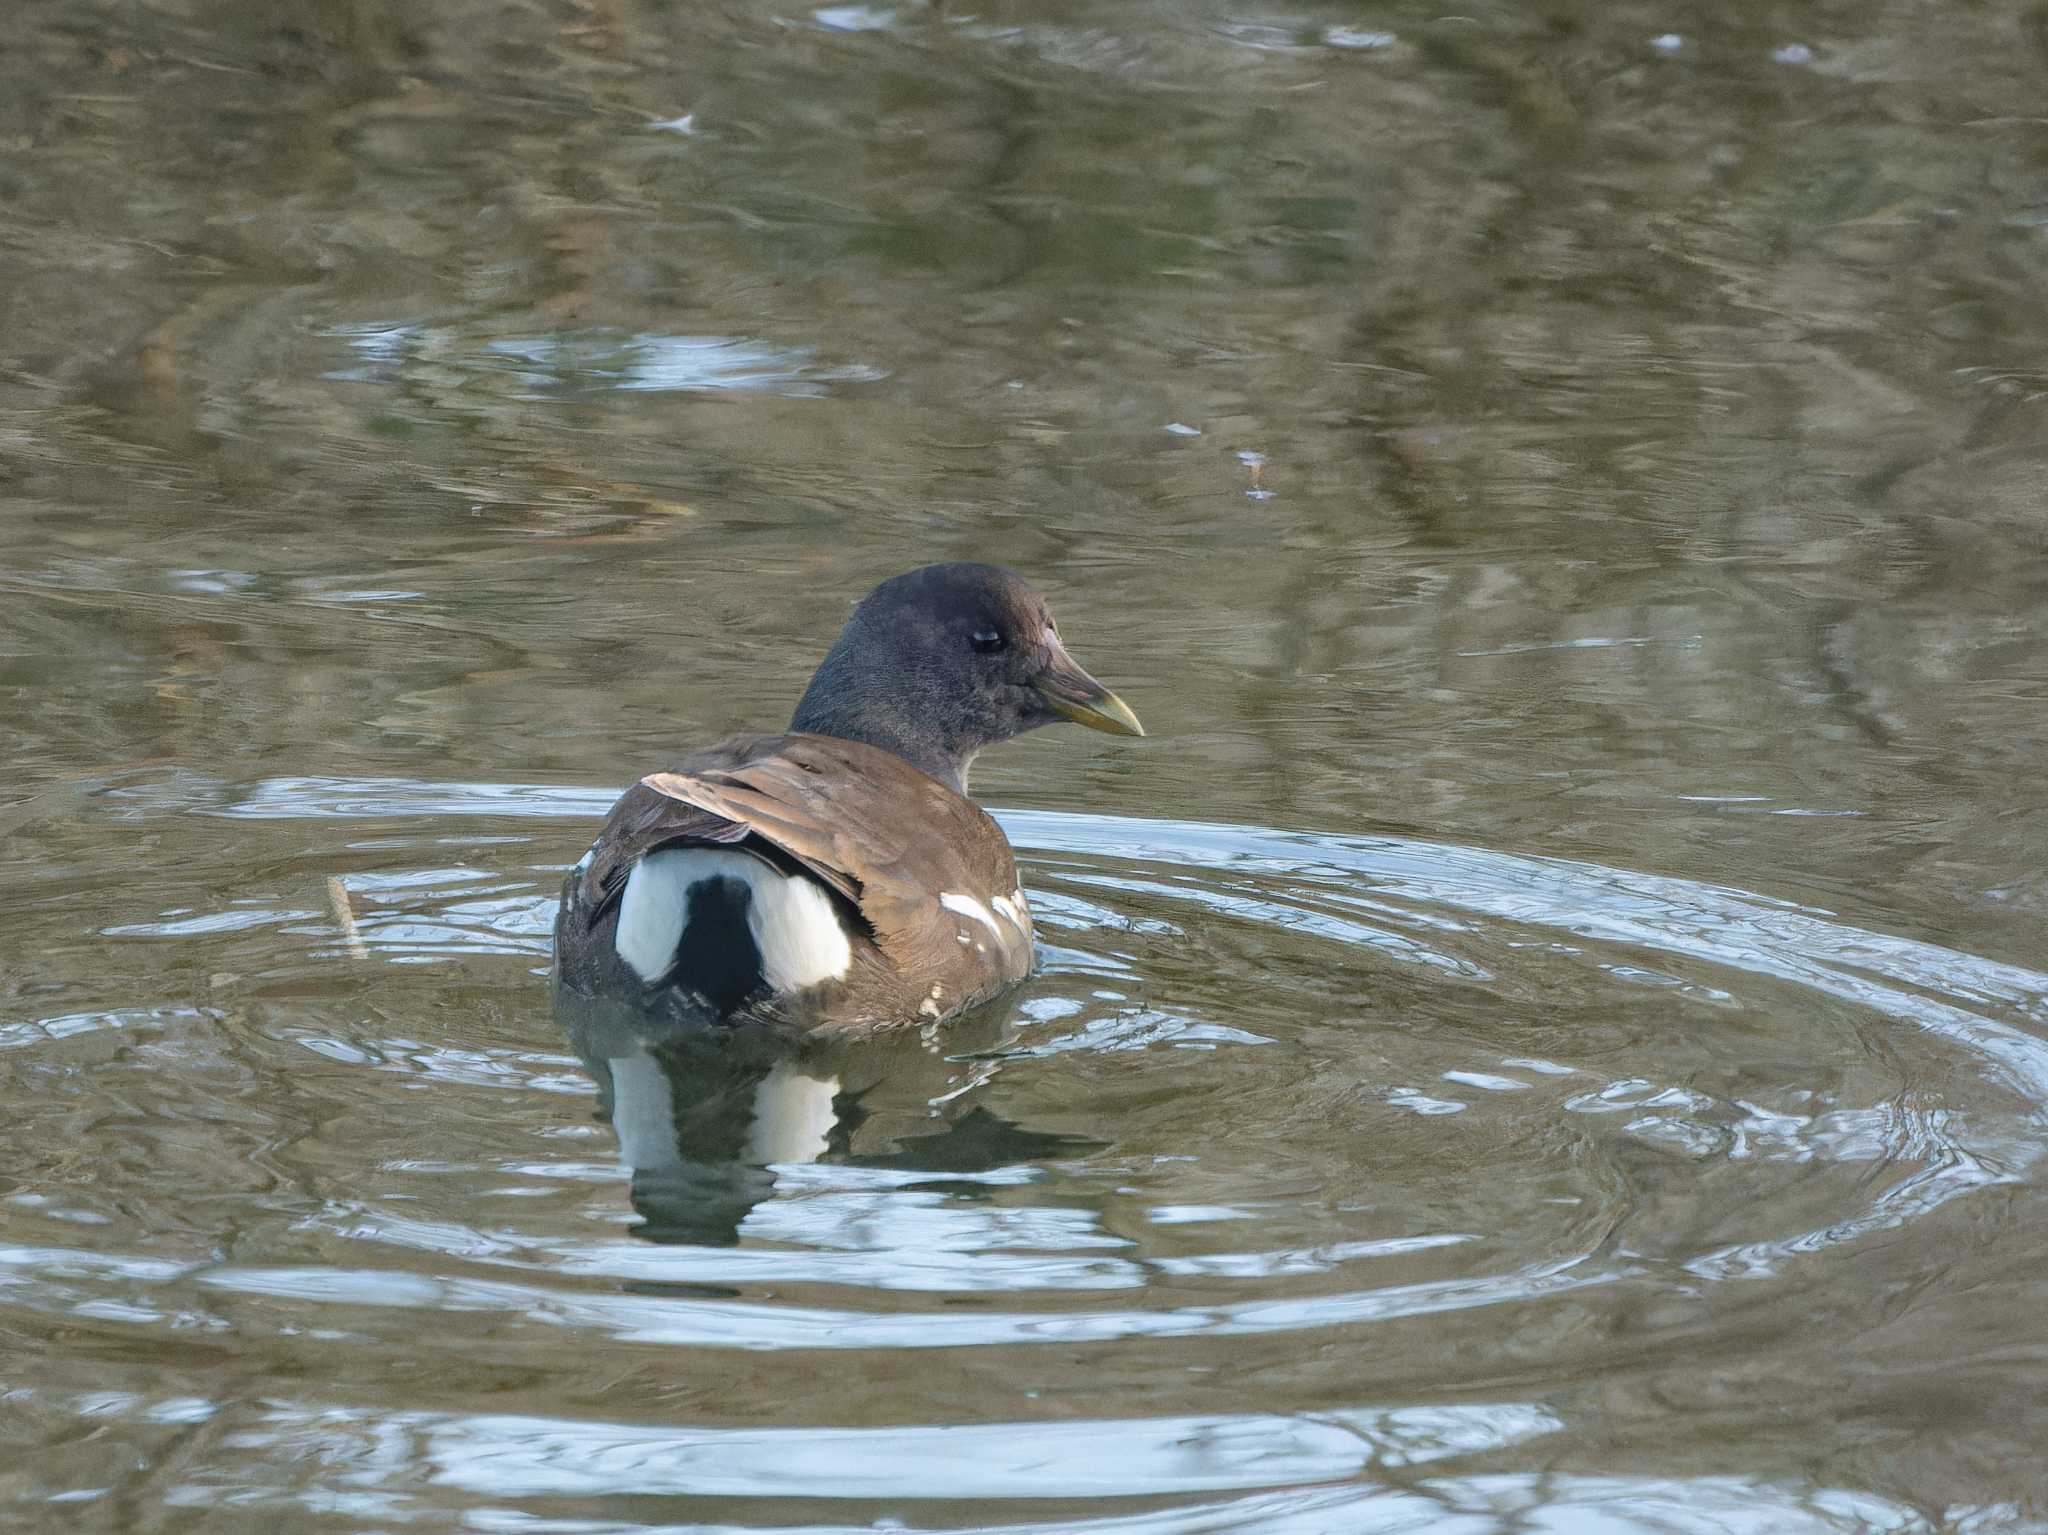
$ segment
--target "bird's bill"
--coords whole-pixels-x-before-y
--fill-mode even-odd
[[[1050,663],[1034,684],[1059,716],[1092,729],[1125,736],[1142,737],[1146,733],[1134,712],[1116,695],[1088,674],[1066,652],[1055,637],[1049,637]]]

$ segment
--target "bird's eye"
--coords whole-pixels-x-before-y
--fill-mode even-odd
[[[976,630],[972,637],[973,648],[980,654],[998,654],[1007,648],[1007,642],[1001,632],[992,628]]]

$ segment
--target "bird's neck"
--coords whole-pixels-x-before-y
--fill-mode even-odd
[[[972,754],[960,757],[931,742],[919,739],[915,735],[864,722],[807,721],[800,715],[792,724],[792,729],[859,742],[890,752],[925,774],[965,797]]]
[[[822,667],[792,717],[791,730],[856,741],[890,752],[965,797],[969,770],[980,744],[953,742],[905,717],[900,706],[891,707],[864,695],[858,685],[843,686]]]

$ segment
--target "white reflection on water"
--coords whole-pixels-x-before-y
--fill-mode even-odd
[[[439,1488],[479,1492],[493,1498],[655,1496],[887,1497],[893,1500],[1086,1498],[1255,1490],[1242,1496],[1135,1512],[1026,1521],[916,1523],[927,1535],[1330,1535],[1331,1531],[1426,1532],[1436,1535],[1935,1535],[1939,1531],[2033,1528],[2012,1505],[1949,1505],[1939,1519],[1874,1494],[1750,1478],[1515,1473],[1403,1478],[1391,1486],[1373,1474],[1514,1447],[1559,1431],[1565,1422],[1541,1404],[1509,1402],[1408,1408],[947,1426],[744,1428],[630,1424],[551,1417],[379,1411],[288,1402],[220,1403],[201,1397],[99,1392],[60,1396],[31,1388],[10,1392],[10,1400],[97,1424],[228,1425],[207,1456],[186,1466],[165,1500],[179,1507],[313,1508],[405,1523],[446,1518]],[[871,1535],[875,1522],[809,1521],[768,1526],[537,1514],[502,1505],[464,1508],[459,1529],[489,1535]],[[309,1473],[285,1490],[268,1473],[281,1449]],[[49,1503],[96,1502],[106,1488],[50,1490]]]
[[[503,1496],[585,1497],[612,1494],[808,1498],[1019,1499],[1115,1497],[1266,1487],[1325,1481],[1519,1444],[1563,1428],[1562,1421],[1538,1404],[1499,1403],[1271,1414],[864,1428],[681,1428],[534,1416],[403,1413],[385,1415],[377,1427],[405,1435],[435,1484]],[[267,1449],[335,1464],[362,1458],[360,1428],[319,1410],[279,1407],[230,1437],[238,1449]],[[380,1463],[360,1474],[385,1480],[391,1468]]]
[[[821,8],[813,12],[813,19],[819,26],[829,30],[850,32],[886,30],[895,23],[896,13],[893,9],[856,5],[844,5]]]
[[[542,1052],[495,1049],[464,1049],[401,1038],[384,1039],[373,1044],[330,1036],[296,1027],[279,1028],[276,1035],[326,1059],[376,1070],[428,1077],[444,1083],[527,1092],[547,1092],[586,1097],[591,1085],[572,1057]]]
[[[435,817],[456,815],[549,816],[601,818],[618,796],[619,790],[512,783],[441,783],[404,779],[357,779],[293,776],[264,779],[241,799],[211,813],[237,818],[257,819]],[[133,787],[131,796],[144,792]]]
[[[1633,1267],[1585,1268],[1587,1254],[1495,1275],[1430,1281],[1351,1292],[1177,1308],[1046,1312],[949,1311],[885,1313],[686,1297],[579,1293],[545,1286],[338,1267],[222,1267],[194,1274],[191,1281],[210,1291],[307,1302],[505,1314],[536,1322],[575,1327],[630,1343],[717,1349],[919,1349],[1095,1342],[1141,1337],[1250,1336],[1364,1324],[1532,1300],[1614,1283],[1645,1272]],[[671,1280],[684,1272],[678,1263],[668,1269]]]
[[[106,1031],[127,1032],[171,1029],[218,1017],[213,1012],[196,1008],[172,1006],[64,1014],[27,1022],[0,1025],[0,1049],[35,1048],[75,1036]]]
[[[1376,1535],[1633,1535],[1942,1535],[1951,1531],[2029,1530],[2010,1506],[1950,1507],[1939,1522],[1908,1506],[1859,1491],[1789,1487],[1751,1478],[1497,1475],[1423,1479],[1404,1489],[1370,1484],[1279,1491],[1144,1513],[996,1524],[917,1526],[928,1535],[1131,1535],[1318,1535],[1369,1531]],[[799,1525],[651,1524],[605,1520],[544,1518],[500,1508],[471,1510],[463,1528],[488,1535],[873,1535],[875,1524],[809,1523]]]
[[[1162,1043],[1183,1047],[1212,1047],[1223,1044],[1260,1045],[1273,1043],[1268,1037],[1235,1027],[1144,1008],[1129,1008],[1085,1021],[1071,1031],[1034,1043],[1017,1043],[1004,1047],[1005,1057],[1044,1057],[1076,1051],[1097,1053],[1142,1050]],[[1050,964],[1059,963],[1053,956],[1065,952],[1042,947]],[[1085,967],[1060,965],[1070,973],[1085,973]]]
[[[114,925],[101,930],[104,937],[188,937],[247,930],[262,926],[310,920],[320,915],[317,911],[301,909],[244,909],[210,913],[165,920]]]
[[[326,1266],[213,1266],[54,1247],[0,1248],[0,1285],[17,1275],[14,1304],[43,1313],[85,1315],[112,1305],[134,1312],[120,1319],[142,1324],[171,1320],[165,1312],[138,1299],[164,1286],[194,1286],[206,1292],[316,1304],[504,1315],[533,1325],[567,1327],[627,1343],[713,1349],[784,1350],[932,1349],[1093,1342],[1143,1337],[1250,1336],[1365,1324],[1538,1299],[1618,1282],[1646,1272],[1634,1267],[1592,1267],[1586,1255],[1528,1266],[1505,1274],[1427,1281],[1348,1292],[1173,1308],[1046,1312],[874,1312],[714,1298],[579,1292],[551,1285],[448,1277],[381,1268]],[[956,1266],[950,1288],[965,1292],[982,1288],[979,1262]],[[123,1294],[84,1293],[59,1280],[120,1281]],[[1366,1243],[1358,1254],[1326,1254],[1325,1262],[1390,1255]],[[678,1256],[663,1275],[675,1281],[695,1272]],[[715,1278],[721,1259],[711,1258],[702,1275]],[[936,1270],[944,1255],[930,1255],[926,1264]]]
[[[1116,1255],[1065,1256],[1062,1248],[1120,1246],[1125,1242],[1096,1231],[1041,1233],[1054,1249],[1046,1252],[1005,1251],[1023,1241],[1012,1229],[952,1218],[954,1211],[930,1202],[923,1209],[940,1238],[933,1248],[916,1246],[916,1233],[896,1222],[888,1244],[872,1238],[866,1250],[819,1251],[737,1247],[660,1247],[641,1242],[531,1239],[516,1232],[486,1233],[452,1222],[422,1222],[367,1208],[330,1211],[297,1224],[297,1231],[327,1231],[353,1240],[378,1242],[422,1252],[567,1277],[721,1285],[792,1283],[839,1285],[862,1290],[975,1294],[1136,1289],[1146,1283],[1146,1267]]]
[[[803,1217],[777,1230],[764,1205],[749,1217],[748,1235],[805,1244],[804,1249],[657,1247],[642,1242],[536,1239],[514,1231],[486,1232],[459,1223],[422,1220],[365,1206],[336,1207],[295,1224],[295,1231],[316,1231],[472,1261],[566,1276],[726,1285],[795,1282],[887,1290],[969,1293],[1134,1289],[1144,1286],[1148,1273],[1246,1280],[1325,1273],[1341,1265],[1480,1241],[1476,1233],[1438,1233],[1262,1251],[1169,1256],[1140,1261],[1108,1254],[1066,1256],[1074,1250],[1126,1248],[1130,1242],[1093,1227],[1081,1211],[1024,1207],[995,1210],[967,1207],[924,1194],[898,1194],[884,1225],[871,1222],[883,1207],[872,1201],[850,1214],[858,1241],[817,1248],[816,1199],[803,1201]],[[1250,1219],[1247,1213],[1231,1212],[1206,1219]]]
[[[624,332],[604,329],[571,330],[547,335],[483,338],[458,327],[412,324],[340,326],[328,334],[347,343],[361,360],[359,366],[327,375],[341,381],[375,383],[397,378],[415,364],[510,376],[523,390],[549,393],[612,390],[632,392],[752,392],[799,398],[823,397],[831,384],[869,382],[886,377],[885,371],[868,365],[820,365],[812,347],[774,344],[743,337]],[[684,134],[692,130],[690,117],[651,125]]]
[[[1238,889],[1210,889],[1183,883],[1104,875],[1085,875],[1066,870],[1062,877],[1069,883],[1170,898],[1195,904],[1235,917],[1248,919],[1330,940],[1373,947],[1392,959],[1434,967],[1475,980],[1488,978],[1485,969],[1432,948],[1408,936],[1295,904],[1264,899]]]

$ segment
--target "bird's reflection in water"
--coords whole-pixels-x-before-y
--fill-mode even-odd
[[[995,1069],[1015,1015],[1000,1006],[952,1022],[936,1034],[909,1029],[846,1042],[795,1041],[746,1030],[679,1035],[630,1012],[558,992],[555,1013],[599,1092],[598,1117],[614,1127],[621,1163],[631,1172],[631,1202],[643,1221],[634,1233],[653,1242],[731,1246],[748,1214],[775,1191],[777,1166],[824,1161],[932,1174],[932,1182],[1039,1159],[1080,1155],[1099,1147],[1099,1141],[1027,1130],[976,1102]]]

